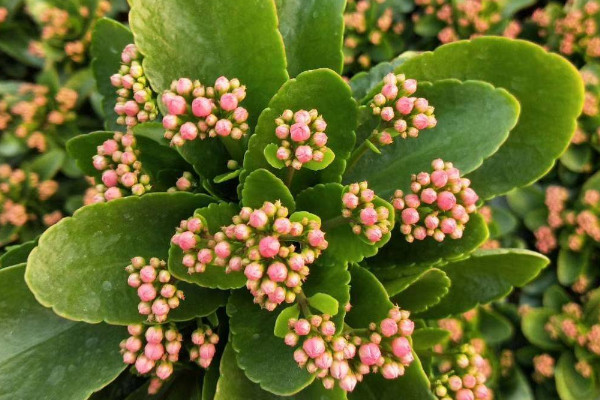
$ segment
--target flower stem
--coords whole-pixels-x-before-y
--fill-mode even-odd
[[[348,223],[351,220],[341,215],[338,216],[330,219],[329,219],[323,222],[322,223],[321,227],[325,232],[329,230]]]
[[[372,148],[376,142],[376,135],[372,133],[369,138],[362,142],[362,144],[353,151],[347,162],[347,166],[345,172],[346,174],[353,169],[356,165],[359,160],[366,154],[368,150],[372,150]]]
[[[288,171],[286,179],[286,183],[287,187],[291,189],[291,186],[294,175],[296,170],[292,166],[288,167]]]
[[[308,318],[312,315],[312,314],[309,307],[308,300],[306,296],[302,290],[296,295],[296,300],[298,304],[303,315]]]

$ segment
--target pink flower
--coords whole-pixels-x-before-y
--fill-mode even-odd
[[[169,114],[164,117],[162,123],[163,123],[163,127],[168,130],[174,130],[177,128],[178,124],[178,119],[176,115]]]
[[[178,244],[180,248],[184,251],[187,251],[195,247],[197,243],[196,239],[193,233],[189,231],[187,231],[180,234]]]
[[[399,326],[400,332],[405,336],[411,336],[414,330],[414,323],[413,321],[408,319],[404,319],[399,322]]]
[[[208,116],[212,113],[213,105],[212,101],[210,99],[203,97],[196,97],[192,102],[192,113],[197,117],[204,118]]]
[[[396,107],[397,111],[404,115],[407,115],[411,113],[413,109],[414,105],[413,101],[410,98],[406,97],[401,97],[396,103]]]
[[[360,346],[359,351],[359,356],[362,363],[369,366],[375,365],[378,361],[381,356],[381,351],[378,345],[374,343],[367,343],[369,344],[364,344]]]
[[[396,337],[392,342],[392,351],[395,356],[399,358],[402,358],[411,353],[411,347],[409,341],[404,337]]]
[[[386,337],[390,337],[394,335],[398,332],[398,327],[397,323],[394,319],[390,318],[385,318],[380,324],[381,331],[384,336]]]
[[[444,191],[444,192],[439,193],[437,200],[438,207],[442,210],[447,211],[452,209],[456,204],[456,197],[452,193],[448,191]]]
[[[460,389],[456,394],[456,400],[476,400],[472,391],[468,389]]]
[[[296,158],[302,163],[306,163],[312,160],[313,156],[313,154],[312,150],[310,146],[302,145],[304,146],[300,146],[296,149],[295,154]]]
[[[185,140],[195,140],[198,134],[198,130],[196,126],[194,124],[190,122],[186,122],[181,126],[180,131],[181,137]]]
[[[113,170],[107,170],[103,172],[102,177],[102,182],[108,187],[113,187],[117,185],[118,183],[118,177],[117,173]]]
[[[173,371],[173,366],[171,363],[167,362],[161,362],[156,369],[156,373],[157,377],[163,380],[167,379],[172,375]]]
[[[332,377],[338,380],[342,379],[348,375],[350,369],[347,361],[344,360],[340,361],[337,360],[333,361],[330,367],[330,372]]]
[[[285,265],[283,263],[279,262],[274,262],[269,266],[267,270],[267,274],[272,281],[277,282],[283,282],[286,280],[287,276],[287,269]]]
[[[302,347],[304,351],[310,358],[314,359],[322,355],[325,351],[325,344],[322,338],[318,337],[311,337],[304,342]]]
[[[181,115],[185,114],[187,105],[186,102],[185,98],[184,98],[180,96],[173,96],[167,105],[168,110],[169,114],[177,115]]]
[[[137,289],[137,293],[140,299],[145,302],[151,301],[155,299],[157,294],[156,290],[152,284],[148,283],[144,283]]]
[[[261,239],[259,243],[259,250],[261,255],[266,258],[271,258],[275,257],[278,253],[280,248],[280,244],[277,238],[272,236],[268,236]]]
[[[402,220],[404,224],[411,225],[416,223],[420,220],[419,214],[417,210],[413,208],[407,208],[402,211],[401,216]]]
[[[147,343],[144,350],[144,355],[149,359],[155,361],[159,360],[164,354],[164,348],[162,344],[158,343]]]
[[[150,360],[150,359],[143,355],[140,355],[137,359],[135,363],[135,367],[137,371],[141,374],[145,374],[151,371],[154,367],[154,361]]]
[[[261,264],[255,263],[251,263],[246,266],[246,267],[244,271],[245,276],[250,280],[252,281],[256,281],[260,279],[263,275],[263,271],[264,269]]]
[[[233,128],[233,125],[231,121],[224,119],[222,119],[216,122],[215,129],[216,133],[220,136],[229,136]]]
[[[378,221],[378,217],[377,213],[374,208],[364,208],[360,213],[360,217],[362,224],[366,225],[367,226],[371,226],[377,223]]]
[[[383,238],[383,234],[382,230],[378,227],[371,227],[366,230],[365,234],[368,240],[374,243],[378,242]]]
[[[308,140],[310,137],[310,130],[308,126],[306,124],[302,123],[296,123],[291,126],[291,130],[290,131],[292,140],[296,142],[302,142]]]
[[[222,95],[220,101],[220,106],[226,111],[232,111],[236,109],[238,105],[238,100],[235,95],[234,95],[230,93],[225,93],[227,94]]]

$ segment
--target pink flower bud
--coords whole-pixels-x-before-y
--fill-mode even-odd
[[[473,392],[469,389],[460,389],[456,394],[456,400],[474,400],[475,398]]]
[[[273,226],[275,231],[278,233],[283,234],[288,234],[291,229],[291,223],[289,219],[287,218],[279,218],[277,219],[276,219]]]
[[[276,136],[280,139],[283,140],[287,138],[289,134],[289,127],[286,125],[281,125],[277,127],[275,131]]]
[[[294,114],[294,118],[295,122],[302,124],[308,124],[311,120],[310,114],[308,111],[304,110],[300,110]]]
[[[456,229],[457,225],[456,221],[452,218],[444,218],[441,222],[440,226],[440,230],[445,234],[449,234],[453,233]]]
[[[374,343],[368,343],[360,346],[359,351],[359,356],[362,363],[368,366],[371,366],[376,364],[381,356],[381,352],[379,346]]]
[[[399,358],[405,357],[406,355],[411,353],[411,347],[409,342],[407,338],[403,337],[396,337],[392,342],[392,351],[395,356]]]
[[[406,97],[402,97],[397,101],[395,106],[397,111],[404,115],[407,115],[411,113],[414,106],[413,102],[410,98]]]
[[[391,318],[387,318],[382,321],[381,321],[380,325],[381,333],[386,337],[390,337],[396,334],[398,330],[397,322],[393,319]]]
[[[418,129],[421,130],[428,128],[429,122],[429,117],[424,114],[416,114],[418,115],[414,116],[412,121],[414,126]]]
[[[198,253],[197,258],[199,262],[203,264],[207,264],[211,263],[213,258],[213,254],[211,250],[207,249],[201,249]]]
[[[121,79],[121,75],[117,73],[118,74],[115,74],[111,75],[110,80],[112,85],[116,87],[121,87],[122,85]]]
[[[398,88],[395,84],[389,83],[385,85],[384,86],[381,93],[389,100],[391,100],[395,99],[398,94]]]
[[[125,348],[129,351],[135,353],[139,351],[142,347],[142,342],[139,338],[135,336],[131,336],[126,340],[125,344]]]
[[[227,94],[222,95],[220,101],[220,106],[226,111],[232,111],[236,109],[238,105],[238,100],[236,96],[230,93],[225,93]]]
[[[414,93],[417,89],[417,81],[413,79],[408,79],[404,81],[403,86],[404,89],[409,95]]]
[[[169,113],[170,114],[177,115],[181,115],[185,114],[186,110],[186,106],[187,106],[185,98],[184,98],[180,96],[173,96],[170,100],[167,106]]]
[[[396,363],[386,363],[382,368],[381,372],[382,376],[386,379],[394,379],[398,378],[399,375],[400,377],[400,369]]]
[[[436,201],[437,197],[437,194],[435,190],[431,188],[425,188],[421,193],[421,197],[420,195],[421,201],[422,201],[427,204],[432,204]]]
[[[117,185],[118,183],[118,177],[117,173],[113,170],[106,170],[102,175],[102,182],[108,187],[113,187]]]
[[[156,376],[162,380],[166,380],[172,375],[173,371],[173,366],[171,363],[167,362],[161,362],[156,369]]]
[[[158,298],[160,299],[155,300],[152,305],[152,312],[157,316],[161,316],[159,317],[165,316],[167,315],[170,309],[170,307],[168,303],[163,299]]]
[[[314,359],[322,355],[325,351],[325,343],[321,337],[312,337],[308,339],[303,343],[303,349],[310,358]]]
[[[279,262],[274,262],[269,266],[267,270],[267,274],[272,281],[277,282],[283,282],[286,280],[287,276],[287,269],[285,265],[283,263]]]
[[[368,207],[361,210],[360,215],[361,223],[367,226],[371,226],[377,223],[378,219],[378,215],[375,209],[370,207]]]
[[[142,301],[147,302],[151,301],[155,299],[157,294],[156,290],[152,284],[148,283],[144,283],[138,288],[137,293],[139,297]]]
[[[256,281],[260,279],[263,275],[263,272],[264,268],[259,264],[254,262],[247,265],[244,271],[245,276],[250,280],[252,281]]]
[[[437,200],[438,207],[442,210],[447,211],[452,209],[456,204],[456,200],[455,195],[448,191],[444,191],[439,194]]]
[[[311,330],[311,326],[309,322],[305,319],[299,319],[294,325],[294,330],[298,335],[303,336],[307,335],[310,331]]]
[[[347,392],[352,392],[357,384],[357,380],[355,376],[351,374],[349,374],[342,378],[342,379],[339,383],[341,389]]]
[[[216,124],[215,126],[215,130],[218,135],[223,137],[228,136],[229,136],[232,130],[233,126],[231,122],[231,121],[225,119],[220,119]]]
[[[256,210],[251,213],[249,220],[249,225],[255,228],[260,229],[264,227],[267,223],[268,222],[268,218],[264,211],[260,210]]]
[[[275,257],[278,253],[280,248],[280,244],[277,238],[272,236],[268,236],[261,239],[259,243],[259,251],[261,255],[266,258],[271,258]]]
[[[296,346],[298,342],[298,337],[296,334],[289,332],[284,338],[284,343],[289,346],[292,347]]]
[[[243,122],[247,121],[247,120],[249,116],[248,112],[245,108],[241,107],[237,107],[234,111],[233,117],[235,121],[239,124],[243,123]]]
[[[180,78],[177,82],[176,87],[176,91],[177,91],[179,95],[185,95],[189,94],[192,90],[193,88],[193,84],[191,80],[187,78]]]
[[[177,128],[178,124],[178,119],[176,115],[167,114],[163,119],[162,124],[163,122],[163,127],[168,130],[174,130]]]
[[[150,343],[160,343],[163,339],[163,332],[161,327],[159,326],[152,326],[147,329],[147,330],[145,334],[146,340]]]
[[[303,365],[308,361],[308,357],[306,353],[301,349],[298,349],[293,353],[294,359],[298,364]]]
[[[306,163],[312,160],[313,156],[313,154],[312,150],[310,146],[309,146],[304,145],[300,146],[296,149],[295,154],[296,158],[302,163]]]
[[[326,243],[325,237],[325,233],[319,229],[313,229],[315,230],[311,230],[308,234],[308,240],[310,245],[314,247],[320,248],[322,246]]]
[[[156,275],[156,270],[151,266],[144,266],[140,271],[140,276],[141,280],[145,283],[149,283],[153,282],[156,278],[157,274]]]
[[[195,236],[192,232],[188,231],[187,231],[180,234],[178,244],[180,248],[184,251],[187,251],[195,247],[197,243]]]
[[[136,116],[136,114],[140,111],[139,106],[134,100],[130,100],[125,103],[125,105],[124,110],[127,116]]]
[[[193,100],[192,105],[192,112],[194,116],[204,118],[208,116],[212,113],[213,105],[211,100],[204,97],[198,97]]]
[[[150,360],[150,359],[143,355],[140,355],[137,359],[135,363],[135,367],[139,374],[145,374],[151,371],[154,366],[154,361]]]
[[[384,107],[381,111],[381,118],[385,121],[387,122],[392,120],[394,117],[394,112],[392,107]]]
[[[223,258],[227,258],[230,256],[231,252],[230,246],[228,242],[222,241],[224,242],[220,242],[215,246],[214,250],[217,257]]]
[[[160,343],[147,343],[144,349],[144,355],[149,359],[155,361],[161,359],[164,354],[164,348],[162,344]]]
[[[305,141],[309,139],[311,133],[309,128],[306,124],[302,123],[296,123],[292,125],[290,130],[291,134],[291,139],[296,142],[301,142]]]
[[[343,360],[341,361],[337,361],[337,360],[332,362],[330,369],[331,376],[339,381],[348,375],[350,369],[347,361]]]
[[[111,201],[122,197],[121,191],[116,187],[110,187],[104,194],[105,198],[107,201]]]
[[[305,266],[305,262],[302,256],[298,254],[293,254],[288,261],[290,268],[294,271],[298,271],[300,270]]]
[[[461,196],[464,203],[467,206],[475,204],[479,198],[475,191],[471,188],[467,188],[462,192]]]
[[[229,80],[225,77],[221,75],[215,82],[214,88],[219,92],[224,92],[229,90],[230,88],[230,84]]]
[[[313,134],[312,140],[315,146],[320,147],[321,147],[325,146],[328,140],[328,136],[323,132],[317,132]]]
[[[411,225],[416,223],[420,220],[419,214],[417,210],[413,208],[407,208],[402,211],[401,217],[404,224]]]
[[[216,347],[211,343],[205,343],[200,346],[200,357],[203,359],[212,359],[214,356],[216,352]]]
[[[198,130],[196,126],[191,122],[185,122],[181,127],[179,133],[180,131],[181,137],[185,140],[195,140],[198,134]]]
[[[426,112],[429,106],[429,105],[428,101],[424,98],[417,98],[414,103],[415,107],[418,112],[422,113]]]
[[[431,181],[435,187],[436,187],[440,188],[445,186],[448,182],[448,176],[446,172],[442,170],[435,170],[431,175]]]
[[[405,336],[411,336],[414,330],[414,322],[408,319],[404,319],[399,322],[399,326],[400,332]]]
[[[187,229],[192,232],[197,233],[202,229],[202,223],[200,219],[198,218],[193,218],[188,221],[187,222]]]
[[[406,195],[404,201],[405,199],[406,206],[412,208],[416,208],[420,206],[420,203],[419,196],[415,194],[408,194],[410,195]]]
[[[325,352],[315,359],[315,365],[320,369],[329,369],[332,364],[333,360],[331,353],[327,352]]]

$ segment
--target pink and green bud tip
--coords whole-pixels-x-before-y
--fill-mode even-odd
[[[349,219],[352,230],[356,235],[360,235],[366,239],[369,243],[377,243],[390,231],[392,223],[390,219],[390,210],[383,204],[387,204],[376,197],[374,191],[369,189],[366,181],[352,184],[345,187],[342,198],[342,217]]]

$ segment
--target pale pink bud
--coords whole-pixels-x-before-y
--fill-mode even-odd
[[[155,315],[160,317],[165,316],[167,315],[170,309],[170,307],[168,303],[163,299],[158,298],[160,299],[155,300],[152,305],[152,311]]]
[[[291,223],[289,219],[287,218],[279,218],[277,219],[276,219],[273,226],[275,231],[278,233],[283,234],[288,234],[291,229]]]
[[[172,375],[173,371],[173,366],[171,363],[167,362],[161,362],[156,369],[156,376],[162,380],[166,380]]]
[[[135,353],[139,351],[142,347],[142,342],[139,338],[135,336],[131,336],[126,340],[125,347],[128,351]]]
[[[130,274],[128,278],[128,285],[134,288],[136,288],[140,286],[141,284],[141,282],[139,274],[135,273],[131,274]]]
[[[369,366],[376,364],[381,356],[381,352],[379,346],[374,343],[369,343],[360,346],[359,351],[359,356],[362,363]]]
[[[394,117],[394,112],[392,107],[384,107],[381,111],[381,118],[385,121],[391,121]]]
[[[403,87],[407,93],[408,92],[409,95],[414,93],[417,89],[417,81],[413,79],[408,79],[404,81],[403,86]]]
[[[456,400],[474,400],[475,398],[473,392],[469,389],[460,389],[456,394]]]
[[[299,271],[300,270],[305,266],[305,262],[302,256],[298,254],[293,254],[290,258],[288,262],[291,269],[295,271]]]
[[[230,84],[229,80],[225,77],[221,75],[215,82],[214,88],[219,92],[224,92],[229,90],[230,88]]]
[[[371,227],[366,230],[365,234],[368,240],[372,242],[373,243],[379,242],[383,237],[383,233],[381,229],[379,227],[375,226],[376,227]]]
[[[319,248],[320,247],[326,243],[325,238],[325,233],[322,231],[318,229],[313,229],[315,230],[311,230],[308,234],[308,239],[309,243],[311,246]]]
[[[302,124],[307,124],[311,121],[311,117],[309,112],[305,110],[300,110],[294,114],[294,118],[295,122]]]
[[[419,220],[419,214],[417,210],[413,208],[407,208],[403,210],[401,215],[403,223],[409,225],[416,224]]]
[[[213,258],[213,254],[211,250],[207,249],[201,249],[198,253],[197,258],[200,263],[204,264],[208,264],[213,261],[212,260]]]
[[[398,87],[394,84],[389,83],[383,86],[381,94],[382,93],[388,100],[392,100],[395,99],[398,94]]]
[[[338,380],[340,380],[347,376],[349,372],[349,367],[348,362],[344,360],[340,361],[337,361],[337,360],[332,362],[332,364],[330,368],[330,372],[332,377]]]
[[[310,323],[305,319],[299,319],[294,325],[294,330],[298,335],[303,336],[307,335],[310,331],[311,327]]]
[[[249,116],[248,112],[245,108],[241,107],[237,107],[234,111],[233,118],[239,125],[247,120]]]
[[[442,210],[447,211],[452,209],[456,204],[456,200],[455,195],[448,191],[444,191],[438,195],[437,201],[438,207]]]
[[[349,392],[353,391],[357,383],[357,380],[355,376],[351,374],[349,374],[342,378],[342,379],[339,383],[341,389],[347,392]]]
[[[249,225],[253,227],[258,229],[262,228],[266,225],[268,221],[268,217],[264,211],[260,210],[256,210],[251,213],[249,220]]]
[[[431,188],[425,188],[421,193],[421,197],[420,195],[421,201],[422,201],[427,204],[432,204],[436,201],[437,197],[437,194],[435,190]]]
[[[424,98],[417,98],[414,103],[415,107],[418,112],[422,113],[426,112],[429,106],[429,105],[428,101]]]
[[[382,368],[381,372],[382,376],[386,379],[394,379],[398,378],[399,375],[400,377],[400,369],[396,363],[386,363]]]
[[[106,170],[102,175],[102,182],[108,187],[113,187],[117,185],[118,183],[118,177],[117,173],[113,170]]]
[[[450,234],[454,232],[457,226],[456,220],[452,218],[446,218],[441,221],[440,228],[440,230],[445,234]]]
[[[141,374],[145,374],[151,371],[154,366],[154,361],[150,360],[150,359],[143,355],[140,355],[137,359],[135,363],[135,367],[137,371]]]
[[[446,172],[442,170],[435,170],[431,175],[431,181],[433,185],[439,188],[444,187],[448,182],[448,176]]]
[[[396,110],[402,114],[407,115],[411,113],[414,105],[413,101],[410,98],[406,97],[401,97],[396,103]]]
[[[164,348],[162,344],[160,343],[147,343],[144,349],[144,355],[149,359],[155,361],[161,359],[164,354]]]
[[[405,336],[411,336],[414,330],[414,322],[408,319],[404,319],[399,322],[399,326],[400,332]]]
[[[262,256],[266,258],[271,258],[275,257],[278,253],[280,248],[280,244],[277,238],[272,236],[267,236],[260,240],[259,245],[259,251]]]
[[[306,353],[301,349],[298,349],[293,353],[294,359],[298,364],[303,365],[308,361],[308,357]]]
[[[332,364],[333,360],[331,353],[327,352],[325,352],[315,359],[315,365],[320,369],[329,369]]]
[[[246,266],[246,267],[244,271],[245,276],[251,281],[255,281],[261,278],[263,274],[263,266],[257,263],[251,263]]]
[[[310,358],[314,359],[322,355],[325,351],[325,344],[322,338],[318,337],[312,337],[308,339],[303,343],[303,349]]]
[[[139,106],[134,100],[130,100],[125,103],[125,105],[124,110],[127,116],[134,116],[140,111]]]
[[[184,251],[187,251],[195,247],[197,243],[195,236],[192,232],[188,231],[187,231],[180,234],[178,244],[180,248]]]
[[[296,123],[292,125],[290,130],[291,134],[291,139],[296,142],[302,142],[308,140],[310,137],[310,133],[311,133],[309,128],[306,124],[302,123]]]
[[[163,332],[161,327],[159,326],[152,326],[147,329],[147,330],[145,334],[146,340],[150,343],[160,343],[163,339]]]
[[[414,208],[416,208],[420,206],[420,203],[419,196],[415,194],[408,194],[410,195],[406,195],[404,200],[405,200],[407,207]]]
[[[414,126],[418,129],[420,130],[425,129],[428,127],[429,123],[429,118],[424,114],[416,114],[418,115],[414,116],[412,121]]]
[[[286,280],[287,276],[287,269],[285,265],[283,263],[279,262],[275,262],[269,266],[267,270],[267,273],[270,279],[275,282],[283,282]]]
[[[227,258],[229,257],[231,253],[231,249],[229,243],[222,241],[224,242],[220,242],[215,246],[214,250],[216,255],[221,258]]]
[[[434,215],[428,215],[425,219],[425,225],[427,229],[436,229],[439,225],[439,219]]]
[[[178,119],[176,115],[167,114],[163,119],[162,124],[163,122],[163,127],[168,130],[174,130],[177,128],[178,124]]]
[[[361,210],[360,215],[361,223],[367,226],[371,226],[378,222],[378,215],[375,209],[370,207],[368,207]]]
[[[328,140],[328,136],[323,132],[317,132],[313,134],[312,140],[315,145],[316,146],[321,147],[325,146]]]
[[[466,206],[472,205],[476,203],[479,198],[475,191],[471,188],[468,188],[464,189],[461,195],[463,201]]]
[[[151,266],[145,266],[140,270],[140,274],[141,280],[145,283],[149,283],[153,282],[156,278],[157,274],[156,275],[156,270]]]
[[[406,355],[411,353],[411,347],[409,342],[407,338],[403,337],[396,337],[392,342],[392,351],[396,357],[401,358],[406,356]]]
[[[230,120],[222,119],[216,122],[215,129],[216,133],[220,136],[229,136],[232,130],[233,126]]]
[[[197,117],[205,118],[211,114],[213,106],[213,104],[211,100],[204,97],[198,97],[193,100],[192,105],[192,113]]]
[[[186,95],[190,93],[193,88],[193,84],[191,80],[187,78],[181,78],[177,81],[176,88],[177,92],[181,95]]]
[[[230,93],[225,93],[227,94],[222,95],[220,101],[220,106],[226,111],[232,111],[236,109],[238,105],[238,100],[236,96]]]
[[[185,140],[195,140],[198,134],[198,130],[196,126],[191,122],[185,122],[181,127],[179,133],[180,131],[181,137]]]
[[[295,154],[296,158],[302,163],[306,163],[312,160],[313,154],[312,150],[310,146],[303,145],[301,146],[300,146],[296,149]]]
[[[140,299],[145,302],[151,301],[155,299],[157,294],[156,290],[152,284],[148,283],[144,283],[137,289],[137,293]]]
[[[398,330],[397,322],[393,319],[391,318],[387,318],[382,321],[381,321],[380,325],[381,333],[386,337],[390,337],[396,334]]]
[[[187,222],[187,229],[192,232],[197,233],[202,229],[202,223],[200,219],[198,218],[193,218],[188,221]]]
[[[205,343],[200,346],[200,357],[203,359],[212,359],[214,356],[216,352],[216,347],[211,343]]]
[[[186,110],[186,99],[180,96],[173,96],[170,100],[167,106],[168,108],[169,114],[178,115],[180,115],[185,114]]]
[[[298,336],[295,334],[291,332],[289,333],[287,333],[284,338],[284,343],[289,346],[292,347],[296,346],[298,342]]]
[[[289,134],[289,127],[286,125],[281,125],[277,127],[275,131],[276,136],[280,139],[283,140],[287,138]]]

